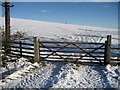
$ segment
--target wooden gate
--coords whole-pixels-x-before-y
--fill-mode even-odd
[[[120,56],[119,51],[120,53],[120,49],[119,47],[111,46],[111,37],[109,34],[107,37],[107,41],[104,42],[106,43],[96,43],[78,42],[62,42],[44,41],[39,41],[39,39],[38,38],[34,38],[34,42],[25,42],[19,41],[21,42],[16,41],[14,42],[10,42],[11,44],[10,49],[10,53],[6,55],[8,55],[12,57],[26,57],[30,59],[34,62],[46,61],[59,62],[77,62],[96,63],[100,63],[106,65],[106,64],[115,63],[120,64]],[[5,47],[6,44],[3,43],[2,50],[3,48],[4,52],[6,51],[4,47]]]
[[[90,63],[88,62],[97,63],[104,63],[105,46],[105,43],[88,43],[72,42],[55,42],[51,41],[53,42],[47,41],[40,41],[40,60],[43,61],[48,61],[63,62],[61,61],[66,62],[85,62]]]

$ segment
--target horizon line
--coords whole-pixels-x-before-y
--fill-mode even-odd
[[[10,18],[18,19],[22,19],[26,20],[37,21],[46,22],[53,23],[64,24],[66,24],[61,22],[46,21],[34,19],[21,18],[17,18],[11,17]],[[76,24],[70,23],[66,23],[67,24],[71,25],[75,25],[88,26],[94,27],[105,28],[114,29],[118,29],[118,27],[116,28],[108,27],[96,26],[84,24]],[[4,18],[5,20],[5,17],[0,17],[0,18]]]

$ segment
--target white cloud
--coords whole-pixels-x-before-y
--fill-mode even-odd
[[[111,6],[104,6],[102,7],[109,8],[113,6]]]
[[[44,13],[49,12],[51,11],[48,10],[39,10]]]
[[[9,0],[12,2],[119,2],[120,0]],[[5,2],[4,1],[4,0],[0,0],[1,1]]]

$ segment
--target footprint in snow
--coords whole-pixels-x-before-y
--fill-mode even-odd
[[[73,70],[72,72],[71,70],[71,74],[74,74]]]

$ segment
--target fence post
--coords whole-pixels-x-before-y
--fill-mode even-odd
[[[20,57],[22,57],[22,41],[20,41]]]
[[[1,58],[2,50],[2,33],[0,32],[0,67],[2,66],[2,56]],[[3,31],[2,30],[2,28],[0,28],[0,31]],[[1,78],[3,76],[1,75],[0,75]],[[1,1],[0,3],[1,5]]]
[[[105,50],[104,61],[104,65],[110,64],[111,58],[111,35],[107,35],[107,41],[105,41]]]
[[[4,44],[5,48],[5,53],[6,55],[10,54],[11,50],[10,48],[11,44],[10,40],[8,41],[6,41],[4,42],[5,46]]]
[[[34,62],[39,62],[40,60],[39,47],[39,39],[36,37],[34,37]]]

